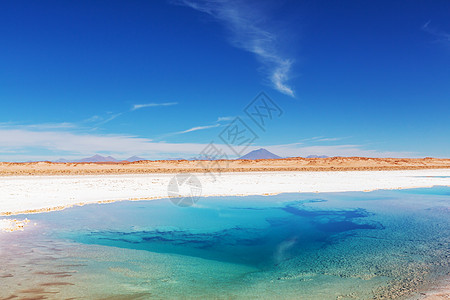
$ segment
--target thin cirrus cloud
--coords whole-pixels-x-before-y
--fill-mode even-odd
[[[431,25],[431,21],[427,21],[422,27],[422,30],[428,33],[437,38],[437,41],[441,42],[445,42],[450,43],[450,33],[448,33],[438,28]]]
[[[231,42],[233,46],[247,51],[254,54],[262,64],[273,87],[280,92],[293,97],[295,96],[294,90],[287,84],[293,63],[292,59],[286,57],[280,53],[279,35],[263,21],[268,19],[267,17],[258,6],[257,1],[252,4],[243,1],[205,0],[178,0],[173,3],[183,5],[207,14],[211,16],[226,27],[231,33]]]
[[[0,125],[0,129],[3,128],[8,128],[12,127],[24,129],[37,130],[64,130],[76,128],[77,126],[76,124],[68,122],[54,123],[29,124],[18,124],[11,122],[1,122]]]
[[[95,115],[87,119],[81,121],[81,123],[93,123],[97,126],[103,125],[112,121],[125,113],[129,111],[127,111],[122,112],[116,113],[108,112],[105,116]],[[179,103],[177,102],[167,102],[165,103],[155,103],[139,104],[135,104],[131,107],[130,112],[138,110],[144,108],[152,107],[169,106],[177,105]]]
[[[218,127],[222,125],[218,123],[215,124],[202,126],[198,126],[192,127],[188,129],[180,131],[164,134],[155,139],[157,140],[161,140],[161,139],[173,136],[178,135],[184,134],[197,131],[205,130]]]
[[[198,126],[192,127],[188,129],[176,132],[165,134],[159,138],[161,138],[176,135],[188,133],[197,131],[210,129],[222,126],[224,125],[223,122],[229,122],[235,119],[237,117],[230,116],[227,116],[223,117],[218,117],[215,123],[215,124],[208,125],[202,126]]]
[[[0,122],[0,129],[11,129],[11,128],[37,131],[54,130],[80,130],[89,128],[90,123],[96,126],[103,125],[110,122],[127,112],[123,112],[115,113],[109,112],[104,115],[95,115],[83,120],[76,122],[47,123],[35,124],[18,124],[14,122]],[[143,108],[147,107],[168,106],[177,105],[177,102],[169,102],[165,103],[156,103],[140,104],[136,104],[132,107],[130,111],[132,111]]]
[[[192,127],[192,128],[182,131],[181,131],[177,133],[182,134],[196,131],[209,129],[221,126],[220,124],[215,124],[211,125],[202,126]]]
[[[123,114],[124,113],[119,113],[115,114],[112,114],[102,120],[95,124],[97,125],[97,126],[105,124],[115,119]]]
[[[314,141],[319,142],[325,142],[338,141],[346,138],[342,137],[334,137],[332,138],[319,138],[314,140]]]
[[[167,102],[165,103],[156,103],[138,104],[134,104],[132,108],[131,107],[131,111],[133,111],[144,108],[152,107],[167,106],[171,106],[179,104],[176,102]]]
[[[215,122],[222,122],[231,121],[235,119],[237,117],[230,116],[226,116],[224,117],[218,117],[217,121]]]

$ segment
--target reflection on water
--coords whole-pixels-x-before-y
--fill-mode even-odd
[[[34,299],[83,297],[88,298],[116,297],[129,299],[177,297],[187,298],[202,297],[238,298],[248,297],[269,298],[277,297],[310,299],[396,298],[413,292],[447,273],[450,254],[450,187],[390,191],[308,194],[286,194],[273,196],[201,198],[197,206],[185,208],[176,207],[166,200],[155,201],[121,202],[104,205],[92,205],[44,214],[26,216],[39,225],[27,231],[1,235],[0,280],[2,286],[0,297],[30,297]]]

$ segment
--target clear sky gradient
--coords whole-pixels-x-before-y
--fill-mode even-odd
[[[208,143],[224,144],[218,136],[237,115],[259,136],[248,150],[264,147],[281,156],[332,155],[351,156],[450,157],[450,1],[166,1],[6,1],[0,3],[0,161],[51,160],[84,157],[98,153],[124,158],[135,155],[150,159],[197,156]],[[281,116],[270,121],[263,132],[245,114],[244,109],[263,90],[284,111]]]

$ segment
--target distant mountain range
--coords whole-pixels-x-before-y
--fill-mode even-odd
[[[260,148],[260,149],[252,151],[241,157],[238,159],[246,159],[250,160],[261,159],[279,159],[283,158],[263,148]],[[324,155],[310,155],[305,158],[328,158],[328,156]]]
[[[111,156],[104,156],[96,154],[96,155],[90,157],[84,158],[77,160],[69,160],[61,158],[54,162],[68,163],[69,162],[119,162],[124,161],[133,162],[143,160],[147,160],[145,159],[137,156],[133,156],[123,160],[119,160]]]
[[[146,160],[146,159],[137,156],[133,156],[123,160],[119,160],[111,156],[104,156],[97,154],[96,155],[76,160],[69,160],[62,158],[53,162],[66,163],[76,162],[83,163],[89,163],[93,162],[97,163],[106,162],[133,162],[137,161]],[[253,160],[262,159],[280,159],[283,158],[263,148],[258,149],[248,153],[237,159]],[[305,158],[326,158],[329,156],[321,155],[310,155]],[[170,158],[166,160],[185,160],[182,158]],[[196,160],[196,157],[187,160]]]
[[[252,151],[241,157],[239,159],[255,160],[258,159],[281,159],[281,157],[263,148],[260,148],[260,149]]]

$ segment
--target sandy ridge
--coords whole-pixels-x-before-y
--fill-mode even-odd
[[[108,174],[141,174],[164,173],[204,173],[205,169],[210,172],[253,172],[276,171],[364,171],[397,170],[440,169],[450,168],[450,159],[425,158],[421,159],[385,158],[347,157],[317,158],[298,158],[250,160],[238,160],[198,161],[178,160],[172,161],[168,160],[108,163],[58,163],[46,162],[16,163],[0,162],[0,176],[29,175],[85,175]]]

